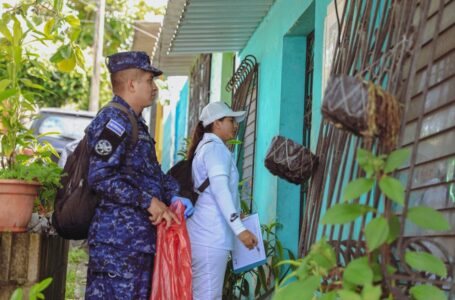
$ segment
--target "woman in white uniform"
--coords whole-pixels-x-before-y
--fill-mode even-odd
[[[240,204],[238,193],[239,176],[232,154],[226,146],[226,142],[235,137],[238,122],[242,121],[245,117],[245,111],[233,112],[224,102],[212,102],[203,108],[199,121],[193,135],[192,144],[188,153],[188,157],[193,157],[192,172],[195,190],[208,178],[211,184],[199,195],[193,216],[186,221],[192,249],[193,293],[193,300],[204,300],[221,299],[224,277],[229,253],[233,248],[234,239],[238,238],[248,249],[253,249],[258,243],[256,236],[246,229],[242,223],[240,216]]]

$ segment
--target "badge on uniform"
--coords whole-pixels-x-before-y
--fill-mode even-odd
[[[125,127],[116,121],[111,118],[106,124],[94,148],[95,155],[106,161],[110,158],[125,137],[126,135],[126,131]]]

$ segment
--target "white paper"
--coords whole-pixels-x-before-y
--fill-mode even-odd
[[[234,244],[234,248],[232,252],[232,259],[234,272],[237,273],[247,271],[265,263],[266,261],[266,256],[262,236],[258,214],[257,213],[249,216],[242,220],[244,226],[256,236],[258,240],[258,245],[251,250],[245,247],[241,241],[237,237]]]

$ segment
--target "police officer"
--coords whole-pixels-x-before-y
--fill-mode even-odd
[[[112,101],[125,107],[134,114],[137,123],[138,135],[137,144],[131,145],[133,127],[127,114],[116,108],[110,106],[103,109],[88,127],[88,141],[92,150],[88,178],[89,184],[100,198],[89,232],[88,240],[89,248],[89,261],[85,299],[149,299],[156,237],[156,225],[163,221],[169,227],[172,221],[178,222],[176,216],[167,208],[172,201],[182,201],[186,208],[185,217],[191,215],[193,208],[189,200],[177,196],[179,186],[173,178],[164,174],[161,169],[156,157],[153,139],[149,136],[147,127],[141,113],[144,108],[152,105],[158,94],[158,89],[153,79],[163,73],[151,65],[149,56],[144,52],[121,52],[108,57],[107,64],[110,73],[114,96]]]

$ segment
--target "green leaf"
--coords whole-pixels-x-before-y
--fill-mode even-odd
[[[43,291],[52,283],[53,279],[50,277],[49,277],[45,279],[40,282],[39,282],[38,286],[38,290],[39,292]]]
[[[396,273],[397,271],[398,270],[394,267],[388,264],[386,266],[387,274],[391,275]]]
[[[78,46],[77,45],[74,49],[76,57],[78,67],[84,68],[85,60],[84,56],[80,47]]]
[[[71,41],[74,42],[76,41],[79,36],[81,32],[81,29],[79,28],[73,28],[73,29],[69,31],[68,35]]]
[[[360,296],[360,295],[355,292],[347,290],[339,290],[338,293],[340,300],[362,300]]]
[[[22,48],[19,44],[18,46],[13,47],[13,57],[14,61],[16,64],[17,69],[20,69],[22,66]]]
[[[443,291],[436,287],[431,285],[417,285],[419,286],[415,286],[410,289],[410,293],[413,297],[414,299],[419,300],[446,300],[447,298]]]
[[[406,161],[409,156],[410,152],[409,148],[404,148],[406,149],[399,149],[392,152],[387,158],[384,170],[385,173],[389,173],[392,172],[398,168]]]
[[[3,91],[10,85],[11,81],[12,80],[6,79],[4,79],[0,81],[0,92]]]
[[[23,289],[21,288],[17,288],[11,296],[10,300],[22,300],[23,298]]]
[[[331,291],[326,294],[322,295],[322,297],[318,299],[320,300],[336,300],[336,298],[337,292],[335,291]]]
[[[389,226],[387,220],[383,217],[378,217],[370,221],[370,223],[366,226],[365,231],[365,236],[369,253],[381,246],[386,241],[389,234]]]
[[[55,19],[54,18],[50,18],[52,19],[49,19],[46,23],[44,27],[44,31],[43,29],[44,34],[48,37],[50,37],[52,31],[55,23]]]
[[[4,101],[3,100],[8,98],[16,94],[19,91],[16,89],[9,89],[7,90],[6,90],[2,92],[0,92],[0,101]]]
[[[356,199],[358,198],[365,193],[366,193],[371,190],[372,187],[374,183],[374,180],[369,178],[358,178],[358,179],[351,181],[346,187],[344,191],[343,198],[343,200],[347,200]]]
[[[23,84],[24,82],[24,85],[28,87],[37,89],[45,91],[47,90],[42,86],[38,84],[33,83],[30,79],[24,78],[20,79],[20,80]]]
[[[226,143],[230,145],[235,145],[242,144],[243,142],[239,140],[235,139],[231,139],[226,142]]]
[[[60,13],[62,11],[63,5],[63,0],[54,0],[54,4],[53,6],[56,11]]]
[[[13,30],[13,44],[17,46],[20,45],[22,38],[23,34],[20,22],[18,21],[16,17],[14,17]]]
[[[80,27],[80,22],[79,18],[76,18],[78,17],[71,15],[69,15],[65,17],[65,21],[72,27],[74,28],[76,27]]]
[[[437,275],[441,277],[447,277],[447,270],[445,264],[438,258],[429,253],[425,252],[417,252],[407,251],[405,255],[405,260],[408,265],[417,270],[432,273]]]
[[[374,156],[370,151],[360,148],[358,148],[357,151],[357,160],[360,166],[363,167],[370,161],[374,158]]]
[[[58,51],[60,52],[63,59],[69,59],[72,55],[73,57],[73,51],[71,45],[67,44],[69,45],[64,45],[60,47]]]
[[[57,63],[63,60],[64,59],[61,53],[58,48],[57,52],[54,53],[49,60],[53,63]]]
[[[382,280],[383,279],[381,266],[378,263],[374,262],[370,264],[373,272],[373,282],[377,282]]]
[[[379,286],[365,285],[362,291],[362,300],[379,300],[382,293],[381,288],[381,286]]]
[[[409,209],[408,212],[407,218],[417,225],[422,228],[441,231],[450,230],[451,226],[449,223],[441,213],[437,211],[432,208],[424,206],[418,206]]]
[[[389,235],[387,239],[387,243],[391,244],[399,235],[400,233],[401,226],[399,218],[395,215],[394,215],[390,218],[389,223]]]
[[[371,284],[373,279],[373,272],[370,266],[369,266],[367,257],[361,257],[350,262],[347,266],[343,274],[343,279],[349,282],[354,284],[359,285]]]
[[[343,204],[338,204],[332,207],[327,211],[322,220],[322,224],[343,224],[348,223],[353,221],[360,216],[364,215],[366,213],[375,210],[369,206],[353,203],[341,203]]]
[[[75,55],[72,55],[70,58],[62,60],[57,63],[57,68],[62,72],[69,72],[73,70],[76,65],[76,59]]]
[[[3,35],[9,42],[13,42],[13,37],[7,26],[7,22],[2,21],[1,23],[0,21],[0,31]]]
[[[369,177],[374,173],[374,169],[372,165],[372,161],[374,157],[372,153],[366,150],[359,148],[358,147],[357,154],[357,159],[358,163],[361,167],[367,174],[367,177]]]
[[[320,286],[321,278],[318,276],[310,276],[305,280],[301,280],[295,281],[283,287],[278,289],[273,298],[273,300],[284,300],[291,299],[310,300],[312,299],[315,291]]]
[[[379,182],[379,186],[381,190],[388,198],[401,205],[405,204],[404,203],[404,188],[402,184],[396,179],[392,177],[388,176],[383,176]]]

